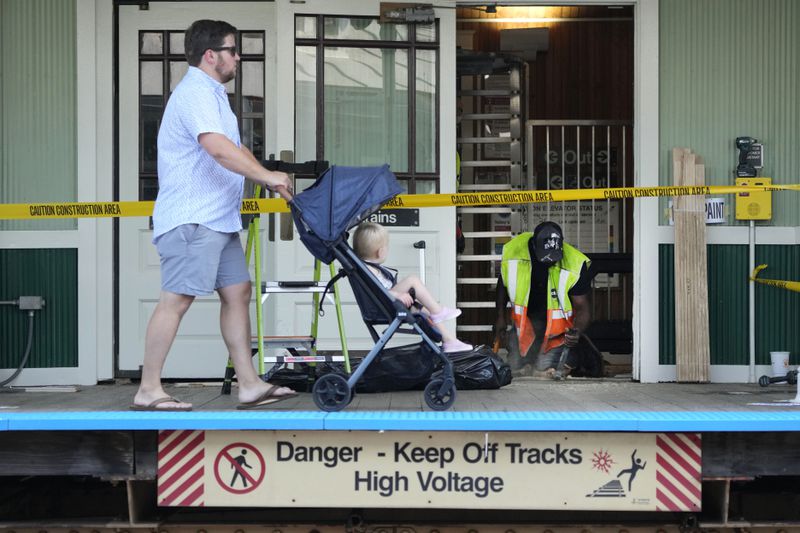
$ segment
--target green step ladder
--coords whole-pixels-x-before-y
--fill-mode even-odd
[[[264,381],[268,381],[276,371],[286,364],[307,364],[309,380],[313,381],[315,366],[317,362],[343,362],[347,374],[351,371],[339,291],[335,283],[332,289],[333,300],[336,310],[341,347],[342,351],[341,355],[318,355],[316,343],[319,324],[319,310],[320,296],[324,291],[327,284],[321,281],[321,261],[314,259],[314,281],[262,282],[259,232],[261,215],[252,217],[248,225],[248,235],[245,249],[246,263],[249,269],[251,256],[254,256],[255,286],[259,291],[256,308],[256,335],[252,341],[253,354],[258,356],[258,373]],[[312,320],[309,336],[264,336],[263,307],[269,295],[281,293],[312,293]],[[235,370],[229,356],[222,387],[222,394],[230,394]],[[284,356],[265,356],[265,346],[285,348],[290,355]],[[262,189],[260,185],[255,185],[254,198],[261,198]],[[331,279],[335,276],[336,271],[333,262],[329,265]],[[274,363],[270,370],[266,370],[266,362]]]

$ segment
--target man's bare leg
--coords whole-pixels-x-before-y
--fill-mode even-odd
[[[223,337],[233,363],[239,386],[239,403],[253,402],[269,389],[270,385],[262,381],[256,372],[252,362],[251,341],[251,333],[249,307],[252,289],[250,281],[218,289],[221,302],[220,324]],[[273,392],[274,397],[294,393],[290,388],[282,387]]]
[[[168,396],[161,385],[161,376],[164,364],[168,353],[174,340],[182,318],[194,300],[193,296],[183,295],[162,291],[160,295],[160,299],[149,321],[146,333],[145,349],[140,386],[134,398],[134,405],[146,406],[154,400]],[[190,408],[192,404],[181,402],[165,402],[157,406],[163,409]]]

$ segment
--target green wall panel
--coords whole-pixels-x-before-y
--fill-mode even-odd
[[[791,351],[791,364],[800,364],[800,293],[777,288],[757,283],[755,289],[756,315],[756,362],[762,364],[770,364],[769,351]],[[760,273],[758,277],[781,280],[800,281],[800,246],[756,246],[756,263],[769,265],[767,269]]]
[[[44,296],[45,307],[34,314],[34,334],[31,352],[26,368],[78,367],[77,316],[77,249],[5,249],[0,251],[0,301],[16,300],[20,296]],[[0,368],[16,368],[21,360],[27,343],[28,319],[27,313],[14,306],[2,305],[0,309]]]
[[[760,175],[772,177],[776,184],[800,183],[800,99],[796,97],[800,82],[800,0],[661,0],[659,4],[659,83],[660,185],[672,184],[671,150],[675,147],[690,147],[705,159],[707,183],[718,185],[732,184],[737,158],[734,142],[737,136],[750,135],[765,143],[765,166]],[[774,226],[800,226],[800,195],[784,192],[773,196]],[[731,212],[728,219],[730,224],[743,224],[734,220]],[[661,199],[662,213],[668,199]],[[733,207],[733,198],[728,196],[728,204]]]
[[[4,52],[4,60],[0,62],[0,203],[70,202],[77,200],[77,111],[76,0],[0,0],[0,47]],[[0,230],[69,230],[78,228],[76,219],[48,219],[44,220],[0,220]]]
[[[708,275],[710,352],[712,364],[749,365],[748,311],[749,283],[748,249],[747,245],[708,245]],[[800,294],[756,283],[756,364],[770,364],[769,351],[791,351],[792,365],[800,361],[800,305]],[[659,248],[659,302],[660,364],[675,364],[674,252],[673,244],[661,244]],[[771,265],[761,276],[775,279],[800,280],[800,246],[756,246],[756,262]]]

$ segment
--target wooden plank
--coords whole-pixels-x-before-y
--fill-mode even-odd
[[[695,307],[698,327],[695,328],[695,358],[694,363],[696,367],[695,381],[705,383],[710,381],[710,337],[708,287],[708,270],[706,226],[705,196],[693,196],[694,212],[693,220],[697,236],[697,254],[695,263],[696,309]],[[695,180],[694,185],[700,186],[705,185],[705,166],[702,158],[698,156],[695,163]]]
[[[0,432],[0,461],[3,476],[25,476],[30,475],[53,476],[63,475],[78,476],[93,476],[111,479],[130,477],[134,474],[134,439],[131,431],[14,431],[12,432]]]
[[[706,432],[702,438],[702,473],[705,478],[724,477],[787,476],[800,476],[800,432],[758,432],[724,433]]]
[[[675,290],[676,372],[678,382],[707,382],[709,378],[709,361],[707,263],[705,224],[705,199],[701,196],[681,196],[673,198],[673,216],[675,228]],[[675,148],[673,152],[673,179],[676,186],[691,186],[704,184],[704,167],[700,158],[687,148]]]
[[[134,470],[136,479],[145,480],[153,480],[157,478],[157,465],[158,435],[158,431],[133,431],[134,447]]]

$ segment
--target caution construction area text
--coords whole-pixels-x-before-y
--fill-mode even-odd
[[[421,432],[317,431],[183,431],[160,431],[158,455],[158,505],[166,507],[319,507],[588,510],[695,512],[701,508],[701,435],[694,433]]]
[[[674,186],[547,190],[491,191],[468,193],[399,195],[385,204],[385,208],[410,208],[512,205],[584,200],[613,200],[643,198],[729,194],[739,194],[749,192],[800,190],[800,185],[760,185],[732,186]],[[20,204],[0,204],[0,219],[96,218],[152,216],[154,201],[119,201],[111,202],[24,203]],[[279,198],[262,199],[247,199],[242,202],[241,213],[248,214],[289,212],[287,202]]]

